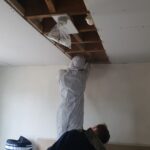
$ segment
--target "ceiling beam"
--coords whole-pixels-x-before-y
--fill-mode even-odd
[[[95,40],[90,41],[86,40],[88,41],[80,41],[80,43],[77,41],[72,41],[72,44],[85,44],[90,43],[88,44],[100,43],[102,41],[93,41]]]
[[[96,31],[96,29],[94,28],[84,28],[84,27],[77,30],[80,32],[85,32],[92,31]]]
[[[71,50],[69,51],[65,52],[69,54],[78,53],[86,53],[84,52],[93,53],[104,53],[104,50],[94,50],[82,51],[77,50],[75,51],[76,50],[72,51]]]
[[[31,12],[29,13],[28,11],[26,14],[26,18],[33,19],[37,19],[48,18],[52,16],[57,15],[68,14],[69,16],[76,15],[86,14],[89,12],[87,11],[81,11],[83,12],[79,11],[81,12],[77,12],[71,11],[73,12],[59,12],[49,13],[45,13],[35,14]]]
[[[88,12],[83,1],[84,0],[38,0],[38,2],[35,0],[28,0],[28,5],[26,11],[26,17],[31,19],[40,18],[45,18],[49,17],[53,15],[58,15],[62,14],[75,15],[87,14]],[[45,6],[40,7],[42,6],[44,2]],[[45,7],[46,5],[46,9]]]
[[[71,34],[71,40],[73,44],[84,43],[97,43],[101,42],[99,38],[100,37],[98,37],[93,34],[92,35],[92,31],[91,33],[90,31],[88,35],[85,31],[85,33],[83,32],[84,33],[79,33],[80,35],[80,40],[78,36],[78,40],[76,34]]]
[[[90,57],[91,57],[90,53],[89,52],[85,50],[84,46],[80,44],[75,45],[80,49],[80,51],[84,52],[85,53]],[[78,35],[80,34],[74,34],[74,37],[77,41],[82,42],[82,40],[80,36]]]
[[[44,0],[45,4],[46,2],[47,8],[48,6],[49,13],[54,12],[56,12],[55,3],[54,5],[54,0]]]

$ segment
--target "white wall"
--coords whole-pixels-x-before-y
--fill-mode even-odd
[[[105,122],[109,127],[111,135],[111,142],[120,143],[150,144],[150,121],[149,117],[150,113],[150,103],[149,99],[150,95],[149,88],[150,90],[150,64],[134,64],[132,65],[101,65],[93,66],[90,74],[85,95],[85,128],[100,122]],[[58,70],[65,67],[63,66],[49,66],[45,67],[15,67],[3,69],[1,96],[2,115],[1,122],[1,149],[7,138],[18,138],[21,134],[31,139],[36,140],[39,138],[56,138],[56,126],[55,122],[56,118],[56,112],[59,102],[57,79]]]
[[[90,11],[97,29],[102,41],[103,41],[103,45],[106,51],[106,53],[112,63],[130,63],[149,62],[150,58],[150,41],[149,43],[150,35],[150,20],[149,18],[150,14],[150,10],[149,8],[150,4],[150,0],[84,0],[87,7]]]
[[[47,64],[52,65],[59,65],[63,64],[65,65],[70,61],[68,57],[63,54],[60,50],[38,32],[13,9],[3,0],[0,0],[0,18],[2,18],[2,20],[0,24],[0,42],[1,40],[0,49],[0,64],[3,65],[8,65],[6,64],[13,65],[43,65]],[[11,23],[11,28],[10,26]]]
[[[2,98],[1,95],[2,95],[1,91],[2,93],[1,86],[2,82],[1,81],[2,77],[1,79],[2,75],[2,71],[0,66],[0,138],[2,134],[2,129],[1,131],[2,128],[1,127],[2,123],[1,125],[2,117],[2,100],[1,102]],[[1,148],[1,144],[0,142],[0,146]],[[0,141],[1,141],[1,140],[0,139]]]
[[[8,138],[18,138],[21,134],[31,139],[55,137],[55,125],[56,111],[59,100],[58,93],[57,80],[56,78],[59,67],[14,67],[12,68],[8,68],[3,70],[2,99],[2,121],[1,119],[2,127],[2,135],[0,136],[2,139],[1,144],[4,145],[4,141]]]

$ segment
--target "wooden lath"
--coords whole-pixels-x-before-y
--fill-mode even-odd
[[[27,6],[25,12],[26,17],[31,19],[36,18],[45,18],[49,17],[53,15],[66,14],[71,15],[75,15],[86,14],[87,12],[86,8],[83,1],[81,0],[73,0],[75,1],[69,0],[27,0]],[[43,6],[44,4],[45,2],[45,6]]]
[[[56,22],[53,18],[52,16],[57,15],[67,14],[71,19],[72,22],[76,28],[78,32],[77,34],[71,34],[72,48],[70,49],[63,46],[55,42],[51,41],[51,43],[55,45],[58,48],[66,55],[70,58],[71,58],[77,55],[84,56],[89,62],[96,63],[109,63],[109,60],[107,56],[101,40],[94,24],[92,26],[88,25],[85,19],[86,17],[90,12],[87,10],[83,0],[30,0],[4,0],[8,3],[20,13],[25,20],[26,20],[44,36],[49,40],[47,37],[48,34],[51,30],[56,24]]]
[[[87,51],[86,52],[91,53],[99,53],[103,54],[104,53],[103,50],[89,50]],[[67,51],[66,53],[71,54],[82,53],[86,53],[84,52],[86,51],[80,51],[78,50],[74,51],[76,50],[72,51]]]

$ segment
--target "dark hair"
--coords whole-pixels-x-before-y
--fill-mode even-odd
[[[105,144],[109,141],[110,137],[110,136],[107,126],[104,124],[100,124],[96,126],[97,128],[97,134],[103,144]]]

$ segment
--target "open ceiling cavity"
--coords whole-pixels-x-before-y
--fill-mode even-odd
[[[74,1],[68,0],[6,0],[6,2],[10,5],[25,19],[44,36],[47,38],[47,36],[51,30],[57,23],[55,18],[62,15],[67,15],[70,19],[67,27],[70,35],[71,37],[71,49],[70,49],[55,42],[52,42],[53,44],[69,57],[71,58],[77,55],[83,56],[86,57],[87,61],[93,63],[109,63],[109,60],[105,52],[105,50],[102,44],[102,42],[99,36],[96,28],[94,24],[92,25],[88,25],[86,21],[86,17],[90,15],[90,13],[87,9],[83,1],[84,0],[72,0]]]

